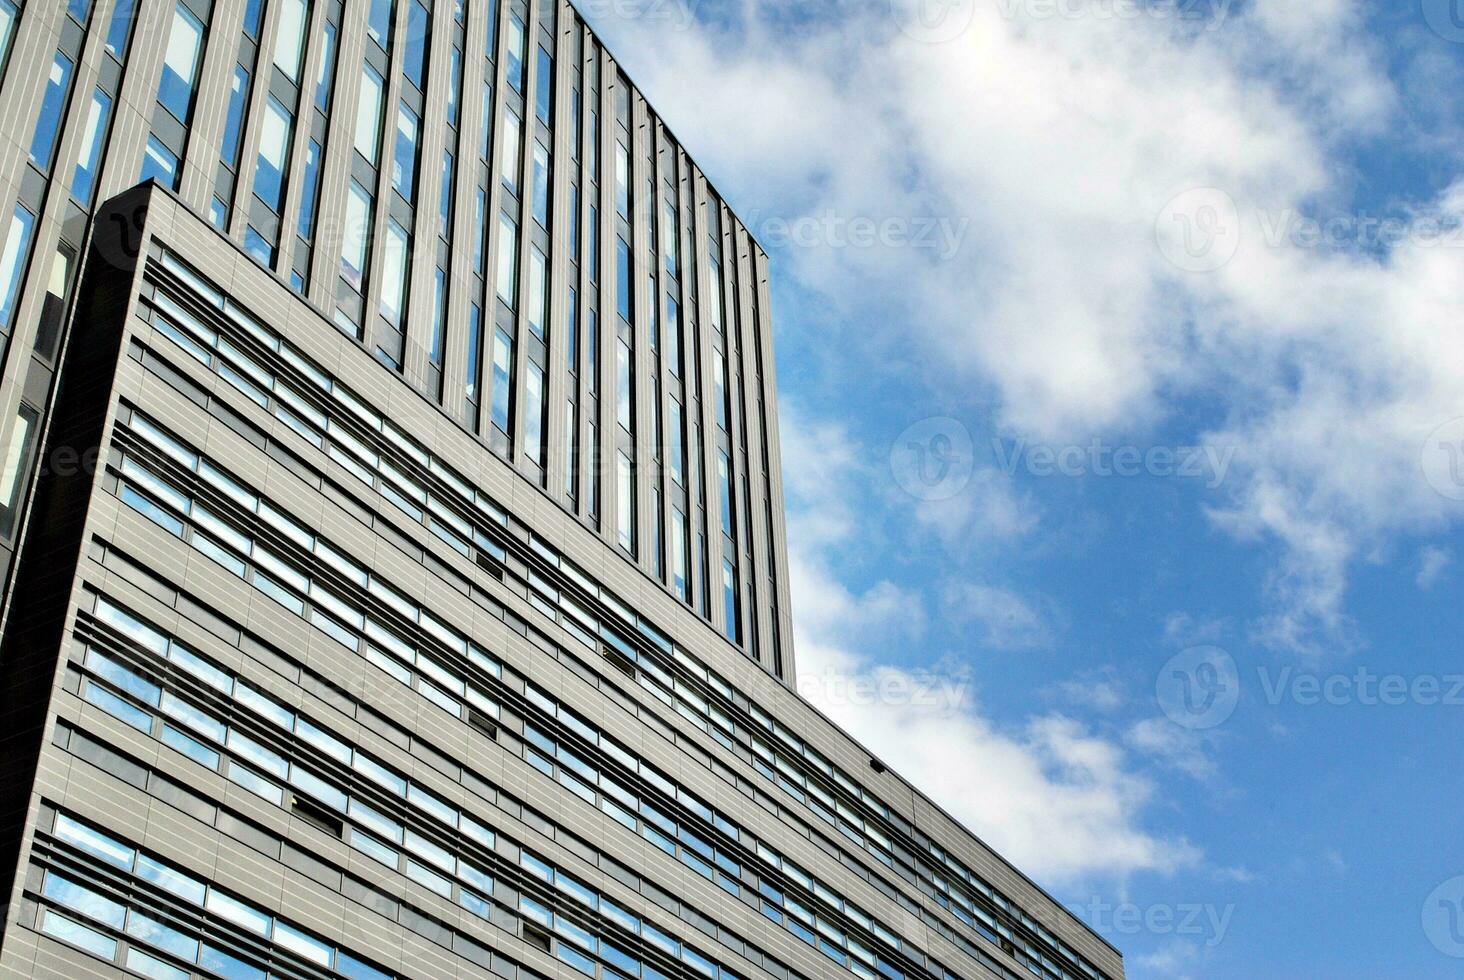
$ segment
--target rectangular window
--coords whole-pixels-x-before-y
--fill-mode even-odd
[[[522,92],[524,80],[525,26],[517,14],[512,14],[510,21],[507,38],[506,78],[515,91]]]
[[[598,395],[600,387],[599,371],[600,361],[600,346],[599,341],[598,312],[592,305],[586,312],[586,337],[587,355],[590,367],[588,373],[589,389],[593,394]]]
[[[567,496],[572,500],[578,499],[577,482],[577,415],[575,400],[572,398],[567,400],[566,405],[564,436],[564,470]]]
[[[0,474],[0,536],[10,538],[14,532],[21,501],[21,491],[25,481],[37,434],[38,412],[22,403],[14,423],[9,444],[6,449]]]
[[[140,182],[154,180],[163,186],[177,190],[179,159],[155,136],[150,136],[145,149],[143,164],[139,177]]]
[[[252,225],[248,225],[245,230],[244,243],[245,250],[261,264],[272,269],[276,253],[274,245],[270,242]]]
[[[599,284],[600,249],[598,209],[596,205],[592,204],[589,209],[587,261],[590,283]]]
[[[387,227],[386,250],[384,256],[382,291],[380,310],[383,317],[394,326],[401,325],[407,299],[407,282],[410,254],[409,234],[393,219],[389,219]]]
[[[591,107],[588,125],[587,149],[589,156],[589,167],[591,178],[598,181],[600,177],[600,152],[598,118],[598,113]]]
[[[333,80],[337,37],[337,26],[332,22],[326,21],[323,31],[323,48],[316,82],[315,103],[322,112],[328,111]]]
[[[495,330],[493,360],[492,420],[495,426],[506,434],[511,433],[510,420],[512,385],[513,349],[513,338],[500,327]]]
[[[617,208],[619,215],[628,220],[630,216],[629,165],[628,151],[623,143],[616,141],[615,171],[615,184]]]
[[[425,89],[425,73],[427,49],[430,42],[430,15],[426,7],[418,0],[413,0],[408,8],[407,31],[405,42],[405,59],[403,69],[406,78],[421,92]]]
[[[490,160],[490,152],[493,117],[493,101],[491,80],[485,79],[483,86],[480,116],[480,155],[485,161]]]
[[[307,149],[306,166],[298,219],[298,234],[309,243],[312,237],[320,180],[320,171],[323,149],[316,140],[310,139]]]
[[[358,292],[363,291],[362,286],[369,258],[369,243],[372,233],[372,219],[373,203],[370,195],[356,180],[350,180],[346,205],[346,223],[343,236],[342,277]]]
[[[632,311],[632,290],[631,269],[632,265],[630,247],[623,238],[617,236],[617,307],[620,317],[628,323],[633,322]]]
[[[679,306],[674,297],[668,294],[666,298],[666,317],[665,328],[667,340],[667,357],[669,370],[674,377],[680,377],[682,372],[682,364],[681,341],[682,327],[679,312]]]
[[[0,332],[9,332],[20,289],[21,279],[35,223],[35,216],[23,206],[17,205],[13,213],[5,242],[4,251],[0,255]]]
[[[600,503],[601,482],[600,478],[601,454],[601,445],[599,429],[592,419],[588,424],[589,459],[588,474],[589,483],[588,492],[588,512],[597,522],[601,514]]]
[[[358,102],[355,135],[355,147],[364,159],[374,167],[378,162],[384,82],[380,75],[369,64],[363,66],[360,93]]]
[[[652,300],[647,306],[648,336],[651,350],[654,354],[658,354],[660,350],[660,330],[657,312],[658,306],[655,300],[657,293],[657,282],[654,273],[647,276],[647,283],[648,287],[647,294]]]
[[[679,268],[679,231],[677,214],[674,202],[668,199],[663,204],[663,224],[662,237],[665,243],[665,265],[667,273],[673,278],[677,277]]]
[[[397,120],[397,130],[392,175],[393,188],[410,204],[415,204],[416,175],[419,127],[419,118],[403,100],[399,105]]]
[[[230,170],[237,168],[240,139],[246,102],[250,86],[250,73],[243,65],[236,65],[232,79],[221,150],[221,159]]]
[[[481,186],[477,186],[475,196],[475,232],[473,261],[474,269],[479,275],[483,275],[488,235],[486,221],[487,195],[486,190]]]
[[[262,124],[254,187],[255,196],[277,214],[281,208],[284,188],[283,170],[289,156],[292,138],[293,118],[281,102],[271,94],[266,103],[264,119]],[[307,163],[307,181],[309,181],[309,167]]]
[[[717,474],[719,489],[721,528],[724,534],[732,538],[734,533],[730,473],[730,462],[725,452],[719,452],[717,464]]]
[[[517,195],[521,169],[521,123],[519,118],[511,109],[505,113],[505,127],[504,138],[500,151],[500,177],[505,187],[512,193]]]
[[[70,59],[59,51],[54,55],[30,148],[30,159],[41,171],[49,171],[59,132],[74,66]]]
[[[542,368],[531,362],[527,366],[525,382],[524,439],[524,451],[528,458],[542,466],[543,460],[544,373]]]
[[[673,481],[679,486],[685,487],[683,436],[683,405],[673,397],[668,420],[668,450],[670,465],[670,471]]]
[[[578,263],[580,259],[580,216],[579,186],[572,182],[569,186],[568,214],[569,220],[569,252],[571,261]]]
[[[180,122],[186,126],[190,121],[197,79],[203,35],[203,24],[179,1],[175,6],[158,92],[158,101]]]
[[[77,256],[74,249],[63,240],[58,242],[57,249],[53,256],[33,350],[48,360],[54,360],[59,339],[65,309],[70,297],[73,280],[72,271]]]
[[[551,117],[553,94],[553,56],[540,44],[537,48],[537,65],[536,116],[546,126],[551,125]]]
[[[738,598],[736,569],[730,560],[724,558],[723,573],[723,593],[725,618],[724,625],[725,634],[733,643],[740,643],[740,614]]]
[[[303,49],[303,38],[307,12],[304,0],[283,0],[277,31],[272,63],[292,82],[298,81]]]
[[[448,296],[445,270],[439,265],[435,270],[434,318],[429,351],[429,362],[435,367],[441,368],[446,325]]]
[[[73,177],[71,188],[71,195],[84,205],[90,206],[95,188],[97,174],[113,103],[111,97],[98,87],[94,92],[90,105],[78,161]]]
[[[532,245],[530,253],[528,291],[528,323],[534,335],[544,340],[547,320],[547,310],[548,304],[546,262],[545,257],[537,245]]]
[[[540,142],[536,140],[534,144],[533,157],[533,216],[546,231],[549,227],[550,169],[550,155],[548,149]]]
[[[481,362],[482,332],[480,307],[475,303],[470,306],[467,341],[466,398],[471,404],[476,404],[479,397],[479,388],[481,377]]]
[[[633,463],[623,451],[617,453],[617,524],[618,540],[621,547],[633,556],[635,552],[635,517],[636,511]]]
[[[257,41],[259,33],[263,10],[264,0],[246,0],[245,11],[243,19],[243,29],[246,36]]]
[[[131,26],[135,16],[136,0],[117,0],[108,29],[106,44],[106,49],[120,61],[124,58]],[[0,60],[2,60],[8,39],[10,25],[13,21],[15,7],[9,0],[5,0],[0,5]]]
[[[673,521],[671,545],[671,574],[673,591],[678,598],[684,601],[688,600],[688,585],[689,577],[687,545],[687,518],[679,509],[673,509]]]
[[[631,350],[624,340],[617,340],[616,374],[617,386],[616,415],[618,424],[628,431],[633,431],[632,400],[632,385],[633,379]]]
[[[459,124],[459,107],[461,100],[462,74],[462,53],[460,48],[453,46],[451,50],[449,68],[449,85],[447,111],[447,121],[451,127],[456,128]]]
[[[368,35],[383,51],[389,51],[390,39],[394,5],[393,0],[371,0],[368,16]]]
[[[452,208],[454,195],[455,161],[453,153],[445,149],[443,158],[439,205],[439,236],[450,242],[452,235]]]
[[[566,317],[566,355],[567,369],[571,375],[576,375],[579,369],[578,364],[578,324],[579,320],[578,295],[577,290],[572,287],[568,291],[568,299]]]
[[[499,300],[511,309],[517,309],[517,245],[518,229],[516,224],[506,212],[501,212],[499,233],[496,293]]]

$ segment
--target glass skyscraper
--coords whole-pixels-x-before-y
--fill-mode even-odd
[[[4,637],[0,649],[0,878],[8,884],[0,976],[675,978],[1121,978],[1120,954],[795,694],[766,256],[568,2],[411,0],[113,0],[0,3],[0,332]]]

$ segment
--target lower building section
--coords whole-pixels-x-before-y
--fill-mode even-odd
[[[130,219],[100,222],[48,453],[64,448],[91,462],[47,476],[45,503],[21,559],[16,614],[2,650],[0,708],[9,726],[3,864],[12,886],[0,952],[0,975],[188,978],[587,977],[624,980],[867,978],[1117,980],[1119,955],[849,741],[652,583],[639,584],[617,558],[343,335],[163,193],[143,188],[112,204]]]

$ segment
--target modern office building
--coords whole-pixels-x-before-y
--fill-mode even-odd
[[[568,2],[404,0],[112,0],[0,3],[0,285],[4,634],[0,649],[0,976],[195,978],[816,978],[1121,980],[1119,953],[800,698],[794,689],[766,257]]]

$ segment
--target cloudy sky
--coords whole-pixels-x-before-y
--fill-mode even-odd
[[[1122,948],[1131,978],[1454,977],[1464,958],[1464,799],[1461,569],[1464,502],[1464,5],[1455,0],[700,0],[581,0],[581,8],[772,256],[799,666],[805,693]]]

